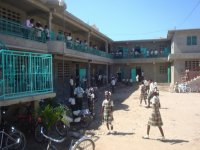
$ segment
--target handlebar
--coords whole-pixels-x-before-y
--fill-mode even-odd
[[[43,128],[42,126],[41,129],[41,134],[47,139],[54,142],[58,143],[62,143],[66,138],[65,137],[60,139],[55,139],[46,135],[45,133],[44,135]]]

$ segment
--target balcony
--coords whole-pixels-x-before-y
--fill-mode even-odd
[[[121,47],[121,49],[117,51],[112,53],[114,59],[130,59],[147,58],[157,58],[168,57],[168,56],[170,53],[170,49],[166,47],[161,50],[151,50],[147,48],[144,47],[140,48],[140,51],[131,51],[127,49],[129,48]]]
[[[56,34],[55,32],[51,32],[51,40],[48,42],[50,43],[48,47],[54,51],[59,52],[55,49],[59,49],[57,48],[60,47],[60,53],[63,53],[63,43],[61,42],[64,42],[66,46],[65,48],[67,49],[74,50],[78,52],[81,52],[94,55],[106,58],[110,58],[111,59],[113,58],[112,54],[110,54],[106,52],[90,47],[82,43],[81,44],[77,43],[74,41],[68,41],[63,34],[60,33]]]
[[[31,97],[43,94],[53,93],[53,86],[52,65],[52,55],[48,54],[44,54],[25,52],[16,51],[8,50],[0,50],[0,103],[7,101],[13,100],[13,101],[17,98],[28,97],[32,96]]]
[[[46,42],[46,38],[44,32],[42,32],[39,30],[35,28],[27,28],[24,26],[20,24],[6,19],[0,18],[0,33],[2,34],[14,36],[22,38],[31,40],[44,43]],[[41,32],[41,37],[38,37],[37,34],[39,32]]]

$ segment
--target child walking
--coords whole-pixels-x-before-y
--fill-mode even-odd
[[[152,97],[151,102],[153,106],[152,108],[152,112],[149,118],[149,119],[147,127],[147,135],[142,138],[149,139],[150,126],[157,126],[159,129],[162,136],[161,140],[164,140],[165,138],[163,130],[161,126],[163,125],[163,124],[160,112],[159,110],[160,106],[160,101],[158,95],[158,93],[157,92],[153,92],[153,99]]]
[[[102,104],[102,112],[103,122],[105,122],[108,130],[108,134],[113,133],[113,127],[112,123],[113,119],[113,106],[114,106],[113,102],[110,98],[111,94],[111,92],[107,91],[105,91],[105,99]]]
[[[146,106],[147,102],[146,104],[147,95],[146,86],[145,87],[144,82],[141,82],[140,91],[141,91],[140,96],[140,106],[142,104],[142,100],[144,100]]]

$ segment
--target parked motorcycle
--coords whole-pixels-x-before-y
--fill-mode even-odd
[[[91,111],[90,113],[89,109],[78,110],[74,110],[70,109],[71,112],[67,111],[68,108],[65,109],[67,110],[63,112],[60,117],[56,122],[55,124],[56,130],[61,136],[64,136],[68,134],[68,132],[70,129],[75,130],[81,129],[89,127],[89,126],[91,122],[92,117],[91,116]],[[74,103],[74,101],[72,97],[70,100],[73,105]]]
[[[87,93],[88,107],[89,111],[90,111],[92,116],[93,116],[94,119],[95,115],[95,101],[97,100],[95,90],[93,87],[91,87],[87,90],[86,94]]]

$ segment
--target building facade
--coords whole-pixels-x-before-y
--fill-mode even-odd
[[[81,84],[84,79],[87,79],[87,85],[93,85],[95,80],[99,85],[109,83],[113,75],[117,76],[119,81],[125,79],[131,79],[134,81],[137,74],[141,77],[143,73],[145,79],[151,79],[158,82],[165,83],[172,83],[181,80],[181,74],[187,69],[193,69],[198,67],[200,55],[199,42],[200,29],[177,30],[169,31],[166,39],[135,40],[123,41],[114,41],[93,27],[85,23],[73,15],[66,11],[66,6],[63,1],[55,0],[26,0],[17,2],[14,0],[0,0],[0,39],[1,43],[0,60],[0,68],[1,72],[0,81],[0,105],[10,105],[22,102],[36,101],[57,96],[58,99],[68,94],[69,80],[71,76]],[[102,83],[97,82],[100,74],[103,78]],[[30,27],[31,19],[34,20],[33,25],[35,25]]]

